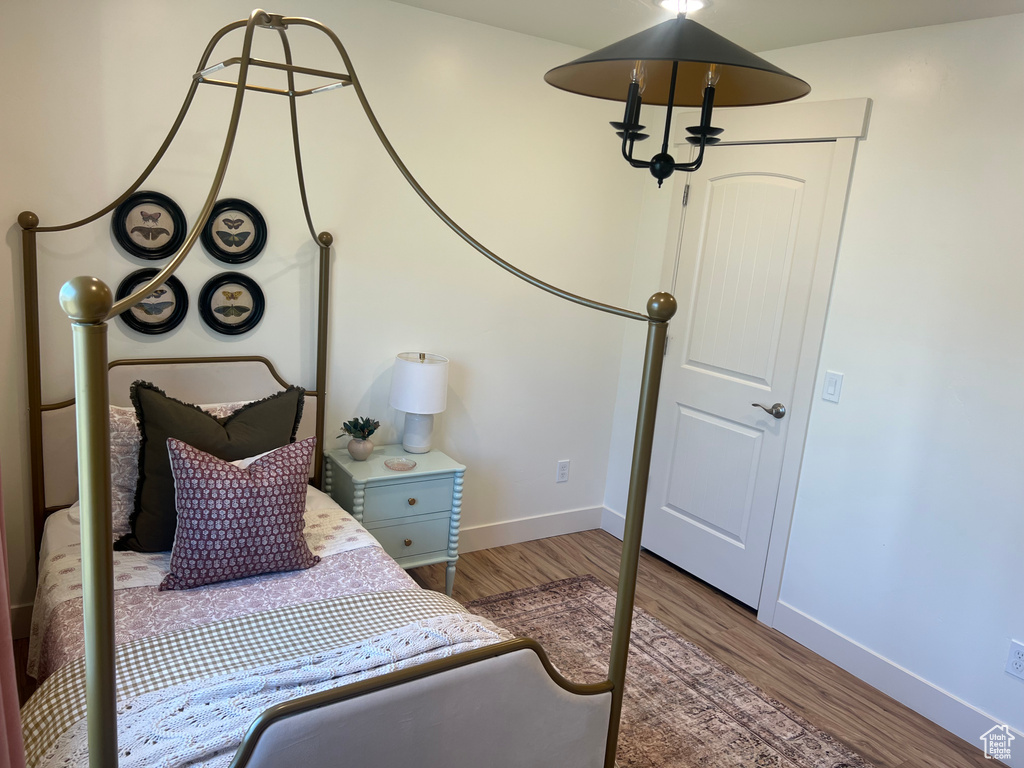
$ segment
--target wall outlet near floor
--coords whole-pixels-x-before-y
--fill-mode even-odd
[[[556,483],[562,483],[567,482],[569,477],[569,472],[570,460],[560,460],[557,464]]]
[[[1011,641],[1009,656],[1006,667],[1006,672],[1021,679],[1024,679],[1024,643],[1014,640]]]

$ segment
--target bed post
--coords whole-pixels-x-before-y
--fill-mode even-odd
[[[116,699],[112,537],[108,374],[107,365],[107,316],[113,304],[113,296],[108,286],[97,278],[77,277],[65,283],[60,292],[60,304],[72,322],[74,354],[80,505],[88,744],[90,768],[117,768]]]
[[[325,230],[316,237],[319,244],[319,280],[316,382],[317,397],[316,446],[314,453],[314,467],[313,484],[317,489],[322,488],[322,481],[325,432],[325,416],[327,401],[326,392],[328,325],[330,293],[330,259],[333,236]]]
[[[29,442],[35,547],[38,554],[42,536],[42,524],[45,514],[45,483],[42,452],[42,422],[41,369],[38,296],[37,239],[38,215],[29,211],[23,211],[17,219],[22,229],[23,283],[25,314],[25,336],[26,344],[29,421]]]
[[[649,323],[634,442],[622,550],[608,678],[614,684],[604,768],[614,768],[624,690],[640,551],[654,429],[667,334],[668,322],[676,312],[677,304],[671,293],[655,293],[648,302]]]

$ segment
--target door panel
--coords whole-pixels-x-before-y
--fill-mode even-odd
[[[791,408],[812,279],[817,258],[834,142],[715,147],[701,170],[691,175],[689,201],[679,239],[676,294],[682,307],[672,326],[663,376],[648,496],[644,546],[753,607],[757,606],[780,479],[788,419],[776,419],[751,403],[782,403]]]
[[[665,502],[666,509],[711,533],[740,547],[744,546],[749,525],[754,483],[762,445],[762,433],[744,425],[722,419],[715,416],[679,406],[675,428],[672,463],[679,469],[671,474]]]
[[[776,357],[803,189],[802,183],[792,179],[754,175],[736,175],[709,182],[699,266],[700,273],[687,348],[689,365],[769,386]]]

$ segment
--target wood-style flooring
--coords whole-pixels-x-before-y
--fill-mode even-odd
[[[636,604],[803,716],[806,720],[841,740],[879,768],[993,768],[1001,763],[985,759],[979,746],[965,742],[771,628],[757,622],[754,612],[646,551],[641,556]],[[461,602],[575,576],[592,574],[613,588],[617,585],[619,541],[603,531],[595,530],[460,555],[453,596]],[[410,573],[423,587],[444,590],[444,565],[419,568]]]

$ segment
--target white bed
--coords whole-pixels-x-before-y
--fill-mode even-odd
[[[313,487],[308,488],[305,535],[311,550],[323,559],[310,569],[223,582],[180,592],[160,592],[157,587],[168,572],[170,553],[115,553],[115,619],[119,666],[119,757],[121,766],[182,765],[228,765],[252,720],[269,706],[362,679],[512,638],[488,621],[468,615],[458,604],[437,593],[421,590],[350,515]],[[83,763],[87,752],[83,699],[70,692],[82,670],[80,549],[73,509],[50,515],[44,535],[29,664],[42,685],[23,710],[29,765],[45,766]],[[169,669],[184,647],[194,656],[171,675]],[[254,649],[252,635],[263,639]],[[312,616],[323,624],[309,625]]]

